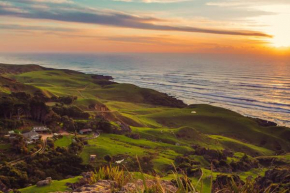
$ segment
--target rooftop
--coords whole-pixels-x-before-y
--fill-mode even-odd
[[[38,136],[40,135],[36,132],[32,130],[32,131],[25,133],[23,133],[23,137],[28,138],[35,137],[33,136]]]

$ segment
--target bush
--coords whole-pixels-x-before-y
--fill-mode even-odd
[[[105,157],[104,155],[104,160],[108,162],[111,162],[112,161],[112,157],[110,155],[106,155]]]

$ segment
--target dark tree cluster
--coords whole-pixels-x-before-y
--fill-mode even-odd
[[[23,118],[28,118],[39,122],[46,125],[51,125],[55,126],[60,120],[60,116],[55,113],[52,109],[45,104],[46,100],[38,95],[32,96],[25,93],[21,92],[19,93],[13,93],[8,96],[2,97],[0,101],[0,127],[10,129],[15,129],[20,127],[24,125]]]
[[[63,179],[69,175],[75,176],[79,175],[84,171],[90,170],[89,166],[82,164],[82,159],[74,153],[80,149],[81,143],[76,143],[67,149],[63,148],[50,149],[47,153],[41,154],[31,157],[26,158],[26,161],[19,164],[15,166],[7,165],[3,165],[0,169],[0,183],[4,184],[8,188],[21,188],[25,187],[30,184],[34,184],[41,180],[45,179],[47,177],[52,177],[52,179],[59,180]],[[78,147],[77,149],[74,147]]]
[[[59,106],[55,106],[51,109],[60,116],[67,116],[71,118],[78,119],[88,119],[90,116],[90,114],[83,111],[79,108],[75,106],[69,107],[60,106],[58,105]]]
[[[95,132],[97,131],[101,131],[107,133],[113,133],[114,129],[110,123],[107,120],[103,119],[84,120],[74,120],[74,119],[67,116],[63,116],[62,118],[61,116],[61,121],[63,124],[63,128],[67,130],[72,132],[79,131],[83,129],[88,129],[88,128]]]
[[[51,99],[52,102],[56,102],[68,105],[71,105],[75,100],[76,102],[77,98],[76,96],[67,96],[59,97],[53,96]]]

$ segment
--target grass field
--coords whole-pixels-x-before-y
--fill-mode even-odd
[[[274,152],[268,149],[240,141],[226,137],[217,135],[210,135],[210,137],[217,140],[222,144],[229,149],[233,150],[235,152],[248,152],[248,154],[253,155],[273,155],[274,153]]]
[[[72,142],[72,138],[74,137],[70,135],[71,136],[63,136],[62,138],[58,139],[54,142],[55,147],[68,147]]]

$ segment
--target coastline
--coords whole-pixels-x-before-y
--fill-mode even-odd
[[[276,119],[272,118],[264,118],[260,116],[254,115],[250,115],[242,111],[235,110],[231,108],[227,107],[227,105],[217,103],[213,102],[195,103],[188,103],[181,98],[169,93],[147,87],[143,87],[141,86],[141,88],[145,88],[155,90],[159,92],[164,93],[169,96],[181,101],[187,105],[193,105],[204,104],[216,107],[224,108],[242,115],[243,116],[251,118],[265,122],[274,123],[277,125],[275,126],[290,128],[290,119],[288,125],[287,123],[281,124],[282,123],[274,120]],[[36,66],[46,70],[58,70],[69,71],[77,73],[85,74],[89,75],[94,76],[97,78],[103,77],[110,81],[113,81],[121,84],[125,82],[115,81],[115,77],[112,76],[107,74],[91,73],[89,73],[85,71],[78,70],[71,68],[55,67],[51,67],[48,65],[43,65],[32,63],[34,64],[19,64],[5,63],[1,63],[0,61],[0,65],[10,65],[25,66],[27,65]],[[135,84],[129,83],[130,84],[137,86],[135,85]],[[136,85],[138,86],[140,86],[140,85]]]

